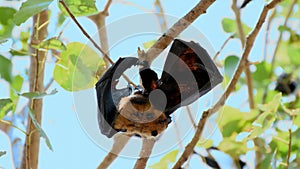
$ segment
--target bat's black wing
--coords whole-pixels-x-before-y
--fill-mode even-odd
[[[96,88],[98,104],[99,111],[98,114],[98,122],[101,133],[105,135],[109,138],[113,136],[116,132],[112,127],[114,121],[118,113],[116,105],[118,104],[121,98],[128,96],[132,93],[132,88],[130,87],[125,88],[121,89],[116,89],[116,85],[118,80],[122,74],[125,70],[138,63],[138,59],[133,57],[128,57],[126,58],[121,58],[107,70],[100,80],[96,84]]]
[[[182,40],[175,39],[168,54],[164,67],[163,72],[161,77],[157,83],[157,89],[162,90],[166,97],[167,101],[165,110],[165,114],[169,115],[175,111],[179,107],[188,105],[192,103],[200,97],[208,92],[218,84],[222,82],[223,78],[219,72],[216,66],[209,55],[205,49],[201,47],[198,43],[192,42],[186,42]]]

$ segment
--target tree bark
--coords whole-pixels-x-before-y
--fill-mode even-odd
[[[31,47],[33,45],[38,45],[41,41],[45,39],[47,35],[47,27],[49,18],[47,9],[33,16],[33,31],[31,37],[30,48],[31,53],[30,60],[29,83],[30,87],[29,88],[30,92],[44,92],[44,70],[46,55],[46,51],[40,51],[39,49],[35,49]],[[39,148],[40,140],[40,133],[36,129],[30,117],[28,119],[27,134],[24,148],[23,161],[22,159],[21,169],[37,169],[38,167]],[[34,99],[30,101],[30,108],[33,110],[34,116],[38,123],[41,124],[42,115],[42,111],[43,99]]]

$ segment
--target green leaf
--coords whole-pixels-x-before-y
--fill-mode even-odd
[[[228,18],[224,18],[222,21],[222,25],[223,29],[226,33],[235,33],[235,37],[238,37],[238,30],[236,21],[233,19]],[[242,23],[242,27],[245,34],[246,36],[251,30],[251,28],[245,24]]]
[[[276,95],[273,100],[266,104],[262,105],[258,105],[258,108],[262,111],[263,111],[253,123],[253,128],[249,136],[248,135],[248,139],[252,139],[257,137],[270,127],[272,123],[276,120],[276,113],[278,108],[280,104],[281,98],[281,93],[280,93]]]
[[[281,32],[286,31],[290,31],[290,28],[287,27],[283,25],[280,25],[278,28],[279,31]]]
[[[13,17],[16,11],[15,9],[7,7],[0,7],[0,40],[2,40],[6,38],[10,38],[11,37],[11,33],[14,26],[13,19]]]
[[[143,47],[146,49],[148,49],[153,46],[156,42],[158,40],[153,40],[143,43]]]
[[[263,88],[257,88],[257,90],[256,88],[257,92],[255,96],[255,102],[258,103],[262,103],[262,99],[264,94],[264,90],[266,89]],[[268,94],[266,100],[265,98],[265,102],[268,102],[272,100],[277,93],[278,95],[278,91],[272,90],[268,90]]]
[[[271,166],[270,166],[273,156],[273,152],[269,152],[271,153],[264,153],[264,158],[263,159],[259,164],[260,168],[267,169],[271,169]]]
[[[197,142],[196,146],[198,147],[207,148],[205,149],[212,147],[213,145],[213,140],[208,139],[204,139],[202,138]]]
[[[300,43],[291,43],[293,44],[289,44],[287,47],[287,53],[292,64],[296,65],[300,65],[300,46],[299,48]]]
[[[246,154],[249,149],[247,146],[247,142],[246,141],[238,142],[235,139],[235,135],[230,136],[232,137],[227,137],[222,140],[218,146],[218,148],[219,150],[228,154],[236,159],[236,157],[238,157],[243,154]]]
[[[2,78],[9,82],[11,82],[12,78],[12,64],[10,60],[5,57],[1,55],[0,56],[0,78]]]
[[[18,76],[15,76],[10,84],[10,98],[13,102],[14,104],[12,110],[12,112],[15,112],[17,103],[18,103],[19,95],[16,93],[19,93],[21,90],[24,80],[22,76],[20,75],[16,75]]]
[[[282,158],[286,158],[286,157],[288,150],[289,134],[288,132],[284,132],[277,130],[276,131],[276,136],[273,136],[273,138],[271,142],[269,144],[272,150],[277,149],[277,154]]]
[[[283,94],[279,93],[278,94],[274,96],[273,100],[271,101],[266,104],[260,105],[262,104],[258,105],[258,107],[259,109],[265,112],[271,112],[275,113],[277,110],[281,102],[282,95]]]
[[[40,1],[34,0],[26,0],[28,1],[23,2],[18,12],[16,12],[13,19],[16,25],[18,25],[18,26],[23,23],[32,16],[48,8],[49,4],[50,5],[53,0],[38,0]]]
[[[47,146],[52,152],[53,150],[52,146],[48,137],[44,131],[41,127],[39,123],[37,121],[34,116],[33,111],[31,108],[29,111],[29,115],[34,125],[40,134],[40,137],[44,138]]]
[[[33,46],[34,48],[39,49],[43,49],[50,50],[48,49],[59,50],[66,50],[66,46],[59,40],[55,38],[51,38],[51,39],[46,40],[42,42],[38,45],[37,46]]]
[[[67,91],[77,91],[93,87],[98,80],[97,75],[102,74],[105,70],[105,64],[102,58],[101,59],[94,50],[88,46],[77,42],[67,44],[67,50],[61,52],[61,60],[58,61],[54,69],[54,73],[53,77],[56,82]]]
[[[64,1],[70,10],[73,15],[76,16],[86,16],[91,15],[97,13],[97,9],[95,3],[97,1],[93,0],[64,0]],[[67,16],[69,16],[64,7],[59,3],[59,7],[62,12]]]
[[[300,108],[293,109],[289,109],[283,104],[281,104],[281,106],[285,112],[289,114],[291,116],[296,116],[300,115]]]
[[[264,61],[260,63],[255,65],[256,66],[256,70],[252,75],[252,76],[254,80],[254,84],[259,87],[263,86],[263,87],[267,85],[269,82],[270,84],[269,77],[271,69],[271,65],[268,63]]]
[[[163,157],[161,158],[159,162],[150,166],[149,167],[149,168],[156,169],[168,169],[168,165],[171,163],[174,163],[176,159],[177,155],[179,151],[178,150],[174,150],[170,152]]]
[[[250,112],[242,112],[238,109],[232,107],[226,106],[224,106],[223,111],[220,111],[220,112],[217,119],[220,119],[218,123],[219,129],[220,129],[223,136],[224,137],[232,137],[230,136],[234,133],[238,133],[242,131],[248,131],[251,126],[252,121],[255,119],[258,114],[258,111],[254,110],[253,110]]]
[[[0,157],[6,154],[6,151],[0,151]]]
[[[53,95],[57,93],[58,91],[56,89],[52,90],[50,93],[42,92],[29,92],[18,94],[20,96],[27,97],[25,98],[32,99],[40,99],[46,96]]]
[[[8,112],[12,110],[13,103],[11,99],[0,99],[0,119],[2,119]]]
[[[64,22],[66,18],[64,14],[63,16],[63,13],[59,13],[58,22],[57,23],[57,27],[60,27]]]
[[[239,58],[236,56],[235,55],[231,55],[231,56],[226,57],[224,64],[225,74],[228,75],[228,76],[230,79],[233,75],[237,66],[238,62],[239,62]]]

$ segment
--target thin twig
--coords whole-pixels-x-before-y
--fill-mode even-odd
[[[163,8],[161,3],[160,0],[155,0],[154,4],[156,8],[157,7],[159,11],[158,11],[159,13],[158,14],[159,20],[160,18],[162,22],[160,22],[161,30],[162,32],[166,32],[165,31],[167,27],[167,23],[165,17]]]
[[[204,112],[203,113],[198,125],[197,129],[190,143],[186,146],[185,150],[180,157],[176,163],[173,168],[176,169],[180,168],[188,158],[193,152],[193,150],[201,135],[205,124],[209,116],[213,115],[215,113],[224,105],[227,98],[234,89],[237,82],[241,74],[245,67],[247,59],[251,50],[253,46],[254,41],[265,20],[266,17],[269,10],[275,7],[278,3],[282,1],[283,0],[274,0],[264,7],[262,13],[261,11],[260,17],[255,27],[252,31],[247,38],[246,43],[243,54],[235,73],[232,79],[225,92],[214,106],[208,110]]]
[[[291,129],[288,130],[289,134],[289,139],[287,156],[286,163],[286,169],[290,168],[289,167],[290,162],[289,161],[291,153],[292,143],[292,133]]]
[[[281,30],[277,41],[277,42],[276,46],[274,50],[273,57],[271,63],[271,67],[269,77],[271,79],[273,75],[273,71],[275,66],[275,62],[278,50],[281,43],[280,43],[282,39],[282,35],[283,33]],[[284,22],[283,26],[286,27],[287,25],[287,23],[293,11],[294,6],[297,4],[297,0],[294,0],[290,7],[286,16]],[[262,100],[263,105],[264,104],[267,98],[268,85],[267,87],[266,85],[264,92]]]
[[[234,35],[230,35],[225,41],[218,52],[217,52],[213,58],[214,62],[216,60],[218,56],[224,48],[229,41],[234,38]]]
[[[102,161],[98,167],[96,168],[99,169],[103,169],[108,168],[108,167],[117,157],[117,156],[125,146],[129,140],[131,138],[128,136],[126,136],[122,134],[118,134],[114,136],[114,143],[111,150],[110,151]]]
[[[73,15],[68,7],[64,1],[65,0],[59,0],[59,1],[63,6],[66,10],[67,12],[75,23],[79,28],[81,31],[92,43],[103,55],[104,58],[110,62],[110,64],[114,64],[114,63],[107,54],[107,53],[103,51],[101,47],[96,43],[84,29],[77,20],[74,15]],[[134,84],[127,76],[123,74],[122,76],[123,76],[126,81],[135,87],[138,86]]]
[[[186,110],[189,118],[195,130],[197,127],[197,126],[192,116],[192,114],[189,106],[186,106]]]
[[[112,2],[112,0],[108,0],[102,12],[100,12],[107,16],[109,15],[109,12],[108,11],[110,6]]]
[[[264,60],[268,59],[267,58],[268,52],[269,38],[269,34],[271,26],[271,23],[274,18],[276,15],[276,9],[274,9],[271,15],[268,20],[267,25],[265,36],[265,40],[264,55]]]
[[[44,88],[46,92],[49,88],[50,88],[54,81],[54,79],[52,77],[49,82],[48,81],[48,85],[47,83]]]
[[[114,63],[108,56],[101,48],[90,36],[84,29],[80,24],[75,17],[71,12],[70,10],[64,1],[65,0],[59,0],[59,4],[60,2],[66,10],[69,15],[71,18],[79,28],[83,34],[87,37],[98,50],[103,54],[104,58],[105,58],[112,64]]]
[[[155,143],[155,139],[153,138],[149,138],[151,139],[144,138],[143,140],[143,144],[142,149],[139,156],[140,157],[136,162],[134,168],[135,169],[144,169],[146,166],[147,160],[148,162],[149,156],[150,156]]]
[[[23,134],[27,135],[26,131],[25,131],[22,129],[16,126],[11,122],[3,120],[2,118],[0,121],[0,122],[7,125],[11,126],[22,132]]]
[[[240,10],[241,9],[237,8],[237,0],[233,0],[232,9],[235,14],[236,18],[236,21],[238,33],[240,40],[241,40],[242,48],[244,48],[245,44],[245,34],[243,28],[241,19],[240,14]],[[253,88],[251,73],[249,66],[246,66],[245,69],[246,81],[248,89],[248,96],[250,109],[254,109],[255,105],[254,101]],[[248,58],[247,61],[248,63]]]

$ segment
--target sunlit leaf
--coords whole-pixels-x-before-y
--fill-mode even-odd
[[[254,80],[254,84],[259,87],[264,86],[262,87],[266,86],[269,82],[270,84],[269,78],[271,69],[271,65],[268,63],[264,61],[260,63],[255,65],[256,66],[256,70],[252,75],[252,76]]]
[[[246,154],[246,152],[250,149],[247,146],[247,142],[245,141],[239,142],[235,140],[235,136],[234,135],[231,137],[227,137],[222,140],[218,146],[218,148],[219,150],[228,154],[232,157],[238,157],[242,154]]]
[[[228,18],[224,18],[222,21],[222,25],[223,29],[226,33],[235,33],[235,36],[238,37],[238,33],[237,24],[235,20],[233,19]],[[242,24],[242,27],[245,34],[246,36],[251,30],[251,28],[245,24]]]
[[[300,115],[300,108],[293,109],[289,109],[283,104],[281,104],[281,106],[285,112],[289,114],[291,116],[295,116],[298,115],[296,116]]]
[[[32,16],[48,8],[48,7],[53,0],[38,0],[40,1],[32,0],[28,0],[24,2],[23,2],[19,10],[15,14],[13,19],[16,25],[19,25],[23,23]]]
[[[163,157],[161,158],[159,162],[150,166],[149,167],[149,168],[156,169],[168,169],[168,165],[171,163],[174,163],[176,159],[178,152],[178,150],[174,150],[170,152]]]
[[[2,40],[6,38],[10,38],[11,37],[11,33],[14,26],[13,19],[13,17],[16,11],[15,9],[7,7],[0,7],[0,40]]]
[[[272,160],[273,154],[273,152],[266,153],[265,151],[263,160],[259,163],[260,165],[259,166],[264,169],[269,169],[272,167],[270,165]]]
[[[264,90],[266,89],[262,88],[256,88],[257,91],[255,97],[255,102],[258,103],[262,103],[263,96],[265,91]],[[274,90],[268,90],[267,98],[266,96],[265,102],[268,102],[272,100],[277,93],[278,95],[278,92]]]
[[[45,49],[49,50],[47,49],[60,50],[66,50],[66,47],[59,39],[53,38],[46,40],[42,42],[38,45],[37,46],[33,46],[34,48],[39,49]]]
[[[209,148],[213,146],[213,140],[208,139],[204,139],[202,138],[197,142],[196,146],[199,147],[205,148]]]
[[[58,91],[56,89],[52,90],[50,93],[42,92],[27,92],[19,94],[19,96],[21,96],[25,97],[29,99],[40,99],[46,96],[53,95],[57,93]]]
[[[11,99],[0,99],[0,119],[2,119],[8,112],[12,110],[13,103]]]
[[[287,50],[289,51],[287,52],[290,60],[294,65],[300,65],[300,43],[293,43],[289,45],[288,44]]]
[[[280,25],[278,28],[279,31],[281,32],[285,31],[289,31],[291,29],[283,25]]]
[[[64,1],[74,16],[86,16],[91,15],[97,13],[97,9],[95,3],[97,1],[91,0],[64,0]],[[59,7],[62,12],[67,16],[69,16],[66,11],[64,7],[59,3]]]
[[[17,103],[18,103],[19,95],[17,93],[21,92],[21,90],[24,80],[22,76],[20,75],[15,75],[17,76],[13,77],[12,82],[10,84],[10,98],[13,102],[14,104],[12,110],[12,112],[15,112]]]
[[[248,139],[252,139],[257,137],[269,128],[276,118],[276,112],[280,104],[281,98],[281,93],[280,93],[276,95],[273,100],[266,104],[262,105],[258,105],[258,108],[262,111],[263,111],[253,123],[253,128],[250,135],[249,134]]]
[[[278,94],[274,96],[273,100],[271,101],[266,104],[262,105],[258,105],[258,108],[263,111],[266,112],[276,112],[281,102],[280,103],[282,96],[281,92],[280,94],[279,92]]]
[[[54,80],[62,87],[66,90],[71,91],[77,91],[93,87],[98,80],[97,75],[98,73],[101,74],[103,73],[105,69],[104,67],[105,63],[104,62],[93,49],[86,45],[76,42],[67,44],[67,50],[61,52],[61,59],[56,64],[54,71]]]
[[[239,58],[236,56],[235,55],[231,55],[231,56],[226,57],[224,64],[224,66],[225,74],[228,75],[229,78],[231,78],[234,73],[238,63],[239,62]]]
[[[44,131],[41,127],[39,123],[37,121],[34,116],[34,114],[33,110],[30,109],[29,114],[30,117],[34,125],[40,134],[40,137],[44,138],[47,146],[52,152],[53,150],[52,146],[48,137]]]
[[[158,40],[153,40],[143,43],[143,47],[146,49],[148,49],[153,46],[156,42]]]
[[[0,157],[6,154],[6,151],[0,151]]]
[[[2,78],[9,82],[11,82],[12,78],[12,64],[10,60],[5,57],[1,55],[0,56],[0,78]]]
[[[64,13],[59,13],[58,22],[57,23],[57,27],[59,27],[63,24],[66,19],[65,15],[62,14]]]
[[[242,112],[238,109],[227,106],[225,106],[222,111],[221,110],[219,114],[218,112],[218,120],[219,118],[218,125],[220,130],[221,130],[223,137],[230,137],[233,133],[237,133],[244,130],[248,130],[251,126],[252,121],[257,115],[258,113],[259,112],[254,110],[250,112]]]

